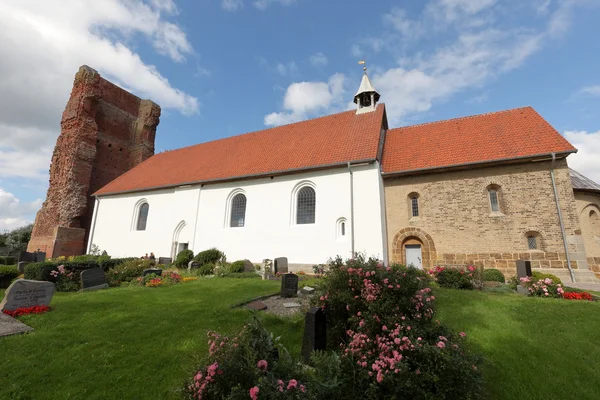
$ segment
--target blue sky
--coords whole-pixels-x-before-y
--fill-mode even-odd
[[[163,109],[156,139],[157,152],[348,109],[362,72],[356,61],[366,58],[373,83],[386,103],[391,127],[531,105],[581,151],[569,159],[570,165],[600,182],[600,47],[599,2],[594,0],[430,0],[426,1],[220,0],[201,1],[139,0],[3,0],[0,4],[0,152],[0,230],[13,228],[33,220],[46,194],[51,154],[58,134],[60,119],[79,65],[86,63],[104,76],[140,96],[156,101]]]

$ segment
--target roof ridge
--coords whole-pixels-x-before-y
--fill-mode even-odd
[[[403,126],[389,129],[389,131],[408,128],[419,127],[455,121],[470,119],[488,116],[497,114],[501,114],[511,112],[518,110],[531,109],[535,111],[532,106],[526,106],[522,107],[519,107],[505,110],[501,110],[484,113],[465,116],[436,121],[426,122],[418,124]]]

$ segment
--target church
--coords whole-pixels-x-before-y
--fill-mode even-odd
[[[228,260],[248,259],[257,264],[266,258],[288,257],[291,270],[307,270],[337,255],[347,258],[358,252],[384,260],[426,268],[438,265],[476,265],[497,269],[514,276],[517,260],[530,260],[533,269],[553,273],[568,281],[593,282],[600,276],[600,185],[568,168],[567,157],[577,150],[530,106],[522,108],[389,129],[385,107],[365,71],[354,99],[354,110],[231,137],[153,155],[156,124],[144,123],[129,136],[136,140],[136,161],[96,185],[88,185],[87,226],[72,218],[63,239],[58,238],[60,226],[47,231],[50,254],[58,255],[58,243],[85,243],[88,252],[94,244],[114,257],[137,256],[151,252],[164,257],[173,257],[182,249],[201,251],[215,246],[226,253]],[[131,113],[133,120],[151,117],[153,107],[138,100]],[[97,152],[111,145],[98,127]],[[34,231],[30,247],[40,247]],[[149,150],[140,159],[139,148]],[[70,235],[80,235],[78,241],[70,241]]]

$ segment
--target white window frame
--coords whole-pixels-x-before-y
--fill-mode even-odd
[[[311,181],[301,181],[294,187],[291,193],[291,197],[290,202],[291,205],[290,210],[290,226],[314,226],[318,224],[318,191],[316,185]],[[306,187],[309,187],[313,189],[315,193],[315,214],[314,223],[298,224],[297,221],[298,199],[299,191]]]
[[[247,226],[248,218],[247,220],[248,204],[248,196],[245,190],[241,188],[236,188],[230,192],[226,200],[226,203],[224,219],[224,229],[234,229],[243,228]],[[246,206],[244,216],[244,225],[240,227],[241,226],[231,226],[231,213],[232,211],[233,199],[240,194],[244,195],[246,198]]]
[[[147,199],[146,198],[142,198],[136,202],[134,206],[131,225],[130,230],[133,231],[139,232],[143,232],[148,230],[148,222],[149,212],[148,210],[148,215],[146,219],[146,225],[144,230],[138,230],[137,227],[139,219],[141,208],[144,204],[148,204],[148,208],[149,207],[149,203]]]

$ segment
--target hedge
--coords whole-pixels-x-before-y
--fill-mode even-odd
[[[94,268],[101,268],[106,272],[110,269],[126,261],[132,260],[136,258],[99,258],[95,260],[81,261],[49,261],[29,264],[25,267],[24,274],[25,279],[55,282],[55,278],[50,275],[51,271],[55,270],[58,266],[62,265],[67,269],[78,275],[84,270]]]
[[[194,257],[194,261],[197,261],[200,265],[211,264],[217,264],[225,261],[226,258],[224,253],[219,250],[215,248],[210,249],[206,250],[199,253]]]
[[[16,257],[12,256],[0,256],[0,265],[15,265],[17,260]]]
[[[18,267],[12,266],[0,266],[0,288],[6,288],[9,286],[13,279],[14,279],[20,275],[20,273],[17,268]]]

